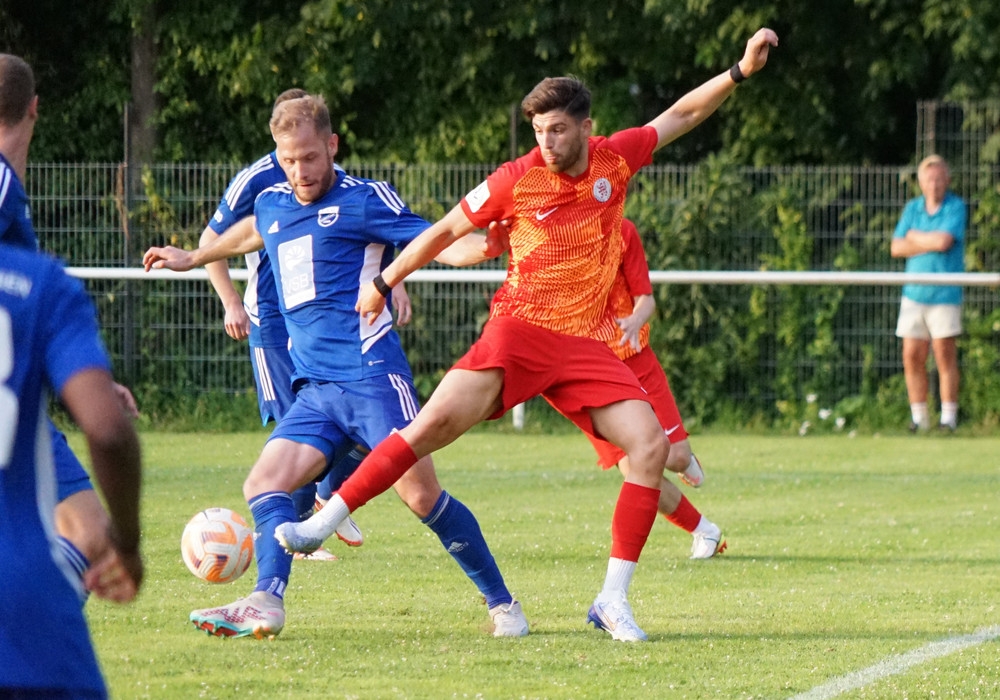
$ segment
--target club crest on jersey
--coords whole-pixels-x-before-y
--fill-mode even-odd
[[[336,206],[325,207],[319,210],[317,218],[318,225],[322,227],[330,227],[338,220],[340,207],[335,205]]]
[[[612,192],[612,185],[608,179],[601,177],[593,184],[593,195],[597,201],[602,203],[606,202],[611,198]]]

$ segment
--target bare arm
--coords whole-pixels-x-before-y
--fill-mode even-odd
[[[440,252],[434,259],[438,262],[455,267],[464,267],[478,264],[498,256],[502,251],[495,247],[485,234],[471,233],[460,238]]]
[[[637,352],[642,350],[639,339],[639,333],[641,329],[651,317],[655,308],[655,301],[652,295],[639,295],[634,297],[634,305],[633,312],[627,317],[617,319],[617,323],[623,332],[623,336],[618,345],[624,345],[628,342]]]
[[[412,319],[412,304],[403,282],[399,282],[392,290],[392,298],[393,306],[397,314],[396,324],[399,326],[406,326]]]
[[[87,586],[98,595],[119,602],[127,602],[135,597],[143,578],[143,565],[139,550],[140,528],[139,512],[141,475],[141,457],[139,440],[109,373],[101,369],[87,369],[76,374],[64,384],[60,397],[87,439],[93,471],[106,502],[111,521],[110,539],[114,548],[95,563],[87,573]]]
[[[409,243],[406,247],[382,273],[382,278],[389,287],[394,286],[412,272],[436,258],[445,248],[473,231],[475,227],[465,214],[460,205],[456,205],[451,211]],[[356,308],[370,323],[374,322],[385,306],[385,299],[372,283],[361,287]]]
[[[264,248],[263,239],[256,230],[254,217],[249,217],[236,223],[223,234],[207,245],[201,246],[193,251],[187,251],[171,246],[149,248],[143,256],[143,263],[146,270],[155,269],[167,269],[177,271],[184,271],[205,265],[210,262],[246,254]]]
[[[227,334],[235,340],[243,340],[249,336],[250,320],[243,306],[242,297],[235,287],[229,274],[229,268],[225,260],[217,260],[205,264],[205,268],[208,274],[210,282],[223,304],[224,310],[224,326]],[[206,247],[214,242],[220,235],[207,226],[201,236],[198,247]]]
[[[904,237],[894,237],[891,242],[890,252],[892,257],[901,258],[907,258],[931,252],[945,252],[954,244],[954,238],[951,233],[944,231],[925,232],[911,229]]]
[[[647,125],[656,128],[659,137],[656,149],[661,148],[697,126],[715,111],[735,89],[736,85],[727,70],[687,93]],[[770,47],[778,45],[778,37],[771,29],[761,28],[748,41],[744,55],[739,62],[740,69],[744,77],[749,77],[765,66],[768,56]]]

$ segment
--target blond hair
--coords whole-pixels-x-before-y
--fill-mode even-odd
[[[323,98],[317,95],[308,94],[302,97],[283,100],[275,104],[269,125],[273,136],[289,133],[297,129],[304,124],[312,124],[317,134],[324,135],[332,134],[331,120],[328,109]]]
[[[947,175],[950,175],[950,170],[947,163],[943,157],[937,154],[931,154],[920,161],[917,170],[918,177],[927,170],[934,167],[938,167],[943,169]]]

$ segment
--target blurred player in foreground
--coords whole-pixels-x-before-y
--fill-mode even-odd
[[[50,391],[58,396],[86,437],[94,472],[110,510],[110,529],[101,533],[112,545],[89,567],[85,583],[97,596],[124,603],[134,599],[144,575],[139,545],[140,446],[130,418],[123,409],[109,371],[109,363],[98,333],[93,306],[82,285],[50,258],[0,242],[0,524],[0,559],[3,563],[3,594],[0,598],[0,698],[105,698],[107,693],[92,646],[76,587],[77,576],[57,543],[53,518],[57,498],[54,461],[47,412]]]
[[[607,346],[620,332],[607,301],[621,261],[621,224],[628,181],[658,150],[701,123],[732,93],[739,81],[763,68],[778,36],[763,28],[749,40],[743,58],[730,69],[691,91],[646,126],[620,131],[607,138],[591,136],[590,91],[574,78],[546,78],[522,102],[522,112],[531,122],[538,146],[528,154],[499,168],[444,217],[405,248],[393,262],[361,289],[357,307],[370,326],[379,320],[392,287],[456,240],[494,221],[512,220],[509,237],[511,253],[506,280],[493,299],[490,318],[478,340],[444,377],[413,422],[378,445],[324,508],[304,523],[286,523],[275,532],[287,550],[312,551],[331,535],[342,518],[388,488],[420,459],[451,442],[482,420],[498,418],[516,404],[541,394],[586,432],[619,446],[629,458],[629,469],[613,514],[611,551],[604,585],[588,612],[588,620],[620,641],[642,641],[648,637],[635,622],[627,594],[641,552],[655,520],[669,444],[637,378]]]
[[[29,203],[23,186],[29,149],[38,115],[38,103],[33,72],[28,64],[17,56],[0,53],[0,241],[32,251],[38,251],[38,240],[31,221]],[[76,574],[76,585],[81,601],[87,600],[83,577],[89,565],[109,551],[110,544],[106,537],[108,516],[90,481],[88,474],[69,446],[64,435],[50,420],[47,425],[54,452],[58,482],[58,502],[55,513],[58,544]],[[116,383],[115,390],[124,408],[134,417],[138,414],[134,398],[128,388]]]

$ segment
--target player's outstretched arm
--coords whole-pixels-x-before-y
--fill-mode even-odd
[[[656,129],[659,137],[656,149],[661,148],[692,129],[717,110],[718,108],[734,90],[737,84],[733,75],[735,67],[711,79],[683,96],[671,106],[648,124]],[[778,45],[778,37],[772,29],[761,28],[748,41],[744,55],[737,64],[741,80],[749,77],[763,68],[767,61],[770,48]]]
[[[233,283],[226,260],[219,260],[206,263],[205,268],[212,286],[224,306],[224,327],[227,334],[235,340],[243,340],[249,337],[250,325],[250,320],[243,305],[242,297]],[[210,227],[206,227],[201,236],[198,247],[206,247],[214,242],[220,235]]]
[[[141,471],[140,445],[131,418],[125,411],[110,374],[106,370],[93,368],[76,372],[63,386],[59,396],[87,439],[94,474],[106,502],[111,521],[110,537],[113,547],[95,562],[85,577],[85,584],[98,596],[119,602],[127,602],[135,598],[143,578],[143,565],[139,550],[140,524],[139,514]]]
[[[389,266],[382,271],[379,281],[390,288],[402,281],[412,272],[422,267],[441,254],[444,249],[476,229],[458,204],[453,209],[440,220],[425,230],[405,247]],[[372,325],[385,307],[386,298],[374,283],[362,286],[356,306],[357,311]]]
[[[153,269],[167,269],[175,271],[186,271],[213,261],[234,257],[258,250],[264,247],[262,238],[256,230],[254,217],[248,217],[235,224],[222,235],[207,245],[198,248],[192,251],[187,251],[171,246],[149,248],[143,256],[143,264],[146,271]]]

